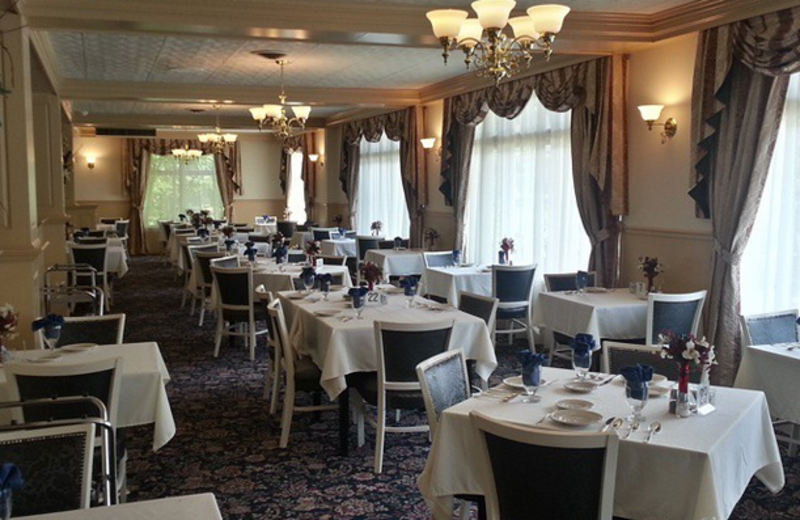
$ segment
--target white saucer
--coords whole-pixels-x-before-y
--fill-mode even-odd
[[[511,387],[520,389],[524,390],[525,386],[522,383],[521,376],[512,376],[504,379],[503,382],[504,384]],[[546,380],[542,378],[539,386],[545,385]]]
[[[603,416],[597,413],[585,410],[558,410],[550,415],[551,420],[562,425],[577,427],[583,427],[602,422]]]
[[[578,399],[567,399],[556,402],[556,407],[562,410],[587,410],[593,408],[593,403],[589,401]]]
[[[650,382],[650,385],[658,385],[668,381],[667,377],[661,374],[654,373]],[[626,379],[620,376],[615,380],[618,384],[625,385]]]
[[[319,310],[314,312],[314,315],[320,317],[332,317],[337,316],[340,314],[340,310],[324,309],[323,310]]]
[[[576,381],[564,384],[564,388],[572,392],[582,394],[586,394],[590,393],[596,389],[597,385],[593,383],[587,382]]]
[[[60,348],[59,350],[66,352],[80,352],[93,349],[98,345],[93,343],[78,343],[76,344],[71,344]]]

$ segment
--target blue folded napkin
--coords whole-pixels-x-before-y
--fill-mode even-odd
[[[32,321],[32,331],[36,331],[45,328],[59,327],[64,325],[64,319],[62,316],[55,314],[49,314],[42,318]]]
[[[323,273],[319,274],[316,274],[316,278],[320,283],[320,284],[322,288],[324,284],[325,285],[329,286],[333,281],[333,276],[329,273]]]
[[[393,239],[393,243],[395,249],[402,247],[403,241],[403,239],[402,238],[398,236]]]
[[[529,350],[523,350],[516,353],[517,358],[522,365],[522,374],[523,384],[533,386],[539,386],[541,379],[541,367],[548,364],[549,357],[543,353],[535,353]]]
[[[365,296],[366,296],[369,291],[367,287],[360,286],[349,289],[348,294],[352,297],[353,306],[357,308],[363,306]]]
[[[345,238],[347,230],[344,228],[338,228],[338,231],[340,235],[340,238]]]
[[[0,490],[15,489],[21,488],[25,483],[18,465],[11,463],[3,463],[0,467]]]
[[[284,259],[288,256],[288,249],[284,246],[274,247],[272,254],[278,264],[283,263]]]
[[[235,243],[235,240],[230,239],[226,239],[224,242],[226,249],[226,250],[230,251]]]
[[[639,364],[622,368],[620,372],[626,381],[626,385],[631,389],[631,398],[636,399],[643,399],[647,391],[647,383],[652,380],[653,372],[653,367],[649,365]]]
[[[208,229],[202,228],[201,227],[198,231],[198,236],[205,238],[209,237],[210,233]]]
[[[578,354],[583,354],[591,352],[596,349],[596,343],[592,335],[584,333],[580,333],[575,335],[569,346]]]
[[[418,284],[418,279],[414,277],[405,277],[400,279],[398,283],[404,290],[404,294],[407,296],[414,296],[416,293],[416,288]]]
[[[314,279],[316,275],[316,272],[314,267],[303,267],[302,271],[301,272],[301,278],[305,279],[310,278]]]
[[[453,250],[452,253],[452,258],[454,265],[459,266],[460,266],[462,259],[462,254],[461,250]]]
[[[583,289],[588,286],[589,276],[588,272],[582,271],[578,271],[576,274],[576,287],[579,289]]]

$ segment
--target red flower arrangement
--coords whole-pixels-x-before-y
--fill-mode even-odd
[[[2,345],[4,339],[10,339],[16,336],[16,327],[18,323],[18,313],[12,305],[6,303],[0,307],[0,345]]]
[[[381,268],[377,264],[370,262],[366,262],[360,269],[362,277],[367,281],[370,291],[374,289],[374,284],[382,279],[383,275]]]
[[[679,335],[669,330],[659,334],[659,339],[657,345],[661,347],[661,357],[665,359],[671,359],[675,360],[681,364],[695,364],[699,366],[706,365],[716,364],[715,357],[714,346],[709,344],[704,338],[698,339],[693,335]]]
[[[661,273],[665,271],[664,266],[659,261],[657,257],[646,257],[639,257],[639,264],[638,268],[643,272],[643,276],[648,280],[648,291],[652,291],[655,290],[654,279]]]

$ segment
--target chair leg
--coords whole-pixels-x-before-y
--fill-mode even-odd
[[[222,316],[220,311],[217,317],[217,321],[215,334],[215,338],[214,357],[218,357],[221,342],[222,338],[222,332],[224,324]]]
[[[394,419],[396,423],[399,423],[401,419],[401,411],[400,409],[396,409],[395,412],[395,417]]]
[[[375,460],[375,466],[374,471],[378,474],[382,473],[383,458],[385,434],[386,416],[385,399],[385,395],[378,395],[378,406],[376,422]]]
[[[273,363],[272,385],[271,394],[270,410],[270,414],[274,415],[276,413],[277,409],[279,393],[279,386],[282,374],[282,367],[280,359],[275,359]]]
[[[250,338],[249,344],[250,354],[250,361],[254,361],[255,357],[256,338],[255,327],[255,320],[248,323],[249,338]]]
[[[289,383],[286,387],[284,397],[284,405],[281,424],[281,429],[280,448],[287,448],[290,433],[295,399],[294,386]]]
[[[797,454],[798,448],[798,444],[800,441],[800,424],[792,424],[791,429],[791,438],[796,442],[791,442],[789,445],[789,456],[793,457]]]
[[[201,327],[203,326],[206,308],[205,301],[203,301],[201,305],[199,317],[199,321],[198,326]]]
[[[356,419],[357,431],[357,446],[362,448],[365,443],[365,409],[363,399],[359,396],[354,407],[353,407]]]
[[[197,298],[196,299],[196,294],[190,292],[191,298],[190,316],[193,316],[195,311]]]

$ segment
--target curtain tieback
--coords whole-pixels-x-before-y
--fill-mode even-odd
[[[714,246],[715,251],[720,258],[726,263],[730,265],[739,265],[741,258],[741,254],[739,253],[735,254],[731,251],[723,246],[717,239],[715,239]]]
[[[589,237],[590,243],[593,247],[598,245],[611,237],[611,233],[608,228],[603,228],[598,232],[594,235]]]

